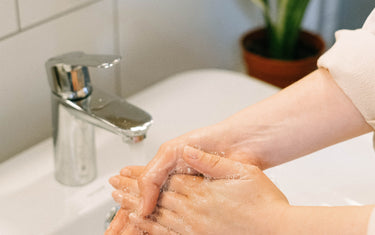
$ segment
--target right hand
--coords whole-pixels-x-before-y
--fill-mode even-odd
[[[184,159],[188,164],[206,177],[195,176],[180,174],[171,176],[158,201],[158,207],[150,218],[139,217],[134,213],[129,215],[130,224],[135,226],[139,231],[144,231],[148,234],[229,234],[275,234],[283,230],[284,221],[280,219],[289,214],[290,206],[285,196],[258,167],[241,163],[214,155],[205,153],[190,147],[184,147]],[[122,203],[127,206],[133,203],[129,198],[130,192],[124,195]]]
[[[197,172],[191,168],[183,161],[182,157],[185,146],[189,146],[194,147],[208,153],[211,153],[237,161],[248,164],[255,165],[262,169],[262,165],[255,148],[254,143],[249,143],[249,136],[243,136],[239,130],[233,131],[234,125],[230,125],[230,122],[224,122],[218,124],[193,131],[165,143],[161,146],[153,160],[148,164],[143,172],[138,179],[138,184],[142,199],[141,206],[139,213],[144,216],[151,214],[156,205],[160,190],[170,175],[175,173],[194,174]],[[125,176],[132,176],[125,167],[120,173]]]

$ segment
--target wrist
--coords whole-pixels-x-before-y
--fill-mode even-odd
[[[278,231],[278,234],[333,234],[362,234],[366,235],[367,233],[368,226],[370,215],[373,209],[373,206],[338,206],[334,207],[318,206],[290,206],[285,212],[280,223],[282,224]]]
[[[272,223],[265,225],[269,227],[268,228],[263,234],[291,234],[286,232],[291,230],[287,228],[293,225],[287,222],[292,221],[293,221],[293,216],[294,216],[292,212],[293,208],[293,206],[286,204],[281,207],[277,210],[271,210],[270,212],[272,216],[270,216],[271,218]]]
[[[240,161],[244,163],[255,165],[263,170],[275,166],[274,160],[277,159],[281,151],[276,151],[279,150],[275,147],[274,136],[279,136],[278,132],[282,124],[275,123],[271,125],[264,124],[258,119],[263,115],[257,115],[256,112],[257,108],[249,107],[249,108],[215,125],[214,128],[220,129],[223,137],[220,144],[223,146],[227,145],[226,153],[230,154],[232,159]],[[243,117],[249,117],[244,121]]]
[[[267,133],[267,127],[255,125],[247,124],[247,121],[239,120],[235,116],[234,118],[230,118],[211,127],[218,134],[219,138],[216,146],[220,146],[225,156],[233,160],[241,162],[247,164],[251,164],[256,166],[263,170],[268,169],[267,155],[270,151],[266,147],[265,145],[269,136]]]

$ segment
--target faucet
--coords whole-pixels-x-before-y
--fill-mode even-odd
[[[136,143],[141,141],[146,137],[146,133],[152,123],[152,118],[148,113],[137,107],[129,103],[124,99],[105,92],[91,85],[88,67],[105,68],[111,67],[119,62],[122,57],[111,55],[89,55],[82,52],[73,52],[51,58],[46,63],[47,77],[51,88],[53,137],[54,153],[55,175],[56,180],[64,185],[75,186],[85,185],[95,179],[97,170],[96,165],[96,152],[95,143],[94,126],[100,127],[116,134],[121,135],[126,142],[131,143]]]

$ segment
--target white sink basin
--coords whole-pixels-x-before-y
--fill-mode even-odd
[[[248,106],[277,92],[275,88],[241,74],[232,72],[217,70],[204,70],[190,72],[174,76],[127,99],[132,103],[151,113],[155,121],[149,132],[147,139],[139,145],[128,146],[122,142],[120,137],[99,129],[96,130],[98,173],[97,179],[84,187],[69,187],[61,185],[54,180],[53,172],[52,139],[47,140],[5,162],[0,165],[0,235],[37,234],[71,234],[90,235],[103,234],[105,213],[115,204],[110,197],[112,189],[107,182],[108,178],[117,173],[120,168],[127,165],[144,165],[152,158],[161,144],[166,141],[190,130],[215,123]],[[267,170],[266,172],[284,192],[292,204],[299,205],[354,205],[374,203],[375,193],[375,163],[370,136],[366,135],[323,150],[301,159]]]

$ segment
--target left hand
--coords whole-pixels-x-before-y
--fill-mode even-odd
[[[184,160],[193,168],[213,180],[208,180],[201,177],[186,175],[174,175],[169,182],[168,190],[162,193],[158,203],[160,208],[154,213],[154,220],[144,219],[131,214],[129,220],[142,230],[155,234],[154,231],[160,231],[161,226],[168,228],[169,234],[173,231],[182,234],[274,234],[279,228],[280,219],[289,206],[287,199],[258,167],[241,163],[225,158],[205,153],[190,147],[185,147],[184,154]]]
[[[137,179],[144,169],[144,166],[130,166],[126,168],[127,173],[127,177],[122,176],[121,174],[110,178],[110,182],[117,190],[113,192],[113,196],[117,202],[121,204],[123,197],[128,197],[124,201],[126,204],[120,208],[116,215],[113,219],[110,225],[106,230],[105,235],[123,235],[140,234],[144,233],[138,229],[133,225],[129,223],[129,214],[135,211],[138,206],[138,195],[139,193],[136,179]],[[126,191],[129,194],[125,194]]]

